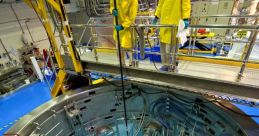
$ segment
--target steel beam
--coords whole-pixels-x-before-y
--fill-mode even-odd
[[[152,71],[152,70],[139,69],[128,67],[124,67],[124,70],[125,76],[137,78],[145,80],[150,80],[156,82],[163,82],[168,84],[182,87],[186,88],[186,87],[196,91],[199,92],[203,91],[226,94],[229,96],[239,96],[243,98],[254,99],[259,99],[259,86],[255,86],[233,82],[226,81],[214,79],[210,79],[192,76],[163,72]],[[115,65],[101,63],[86,61],[82,61],[82,65],[83,65],[85,71],[94,71],[108,73],[117,75],[118,73],[119,75],[119,66]]]
[[[60,14],[61,14],[61,10],[59,4],[53,0],[46,0],[55,10],[56,11]]]

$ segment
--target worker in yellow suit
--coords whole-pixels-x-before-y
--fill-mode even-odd
[[[132,31],[130,27],[135,21],[136,15],[137,17],[138,5],[138,0],[116,0],[117,11],[115,8],[114,4],[114,0],[110,0],[110,11],[113,15],[118,17],[118,25],[115,26],[115,30],[114,29],[113,36],[114,39],[117,43],[117,33],[116,31],[119,31],[120,40],[120,44],[122,48],[121,54],[122,60],[123,65],[125,65],[125,55],[127,51],[132,49],[132,39],[133,39],[132,35]],[[130,64],[128,65],[131,65],[132,57],[132,53],[127,54],[129,55]]]
[[[186,28],[189,26],[189,21],[191,10],[191,0],[159,0],[157,9],[156,10],[155,15],[155,19],[153,20],[153,24],[157,24],[157,21],[160,20],[160,24],[163,25],[174,25],[178,26],[180,20],[183,20]],[[170,68],[172,71],[176,70],[177,62],[176,58],[176,54],[178,51],[177,40],[176,36],[178,31],[176,30],[178,29],[167,28],[163,27],[165,28],[160,28],[160,48],[161,58],[163,66],[159,69],[162,71],[170,71]],[[172,58],[170,57],[170,53],[174,54],[173,55]],[[173,66],[170,66],[170,61]]]

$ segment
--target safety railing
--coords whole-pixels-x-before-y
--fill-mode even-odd
[[[226,59],[228,60],[242,62],[238,78],[239,79],[242,77],[243,73],[254,45],[258,43],[256,38],[258,31],[258,25],[239,25],[235,26],[229,25],[190,25],[191,32],[189,37],[189,41],[189,46],[188,50],[186,54],[182,53],[175,52],[177,53],[169,53],[170,57],[175,56],[194,56],[195,49],[194,48],[196,41],[208,41],[214,44],[217,42],[228,42],[235,43],[233,42],[243,43],[247,43],[247,48],[242,59],[240,60]],[[141,40],[137,43],[136,41],[132,41],[134,46],[131,50],[126,50],[130,52],[134,56],[140,53],[142,57],[146,54],[155,55],[161,55],[161,53],[157,52],[148,51],[144,51],[144,49],[149,43],[146,41],[155,40],[151,43],[159,43],[159,37],[157,33],[152,36],[146,35],[145,32],[147,33],[148,30],[155,28],[169,27],[173,29],[177,29],[177,26],[171,25],[153,25],[149,24],[150,20],[154,17],[138,16],[135,22],[144,22],[144,24],[140,24],[132,25],[131,28],[132,32],[134,32],[135,38],[134,39]],[[202,28],[225,29],[230,29],[245,30],[252,31],[250,38],[246,39],[240,39],[226,38],[224,39],[214,38],[198,39],[197,29]],[[98,28],[112,28],[115,26],[112,24],[100,24],[96,23],[96,20],[111,20],[113,17],[104,17],[100,18],[92,18],[85,24],[71,24],[71,27],[84,27],[82,35],[86,32],[86,28],[91,28],[92,30]],[[83,48],[94,50],[96,61],[98,61],[97,49],[116,50],[116,48],[104,47],[99,47],[97,41],[94,42],[96,46],[80,46],[82,37],[81,36],[77,47],[82,49]],[[87,44],[93,43],[92,40],[98,37],[111,37],[111,35],[99,35],[92,32],[92,36],[89,40]],[[236,18],[245,17],[258,17],[257,15],[249,16],[232,16],[214,15],[213,17],[238,17]],[[137,67],[139,62],[138,57],[133,57],[133,62],[137,62]],[[136,34],[136,30],[140,30],[141,35]],[[217,58],[217,60],[227,60],[222,58]],[[176,66],[171,61],[170,66]]]

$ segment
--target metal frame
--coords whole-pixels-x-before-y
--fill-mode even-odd
[[[161,83],[169,85],[179,89],[191,91],[192,92],[201,94],[205,96],[215,97],[215,98],[233,102],[254,107],[259,107],[259,87],[250,85],[233,82],[197,77],[171,73],[161,72],[129,67],[125,67],[124,70],[125,76],[129,77],[129,78],[137,81],[144,82],[148,81],[153,84],[157,84]],[[82,61],[82,64],[86,71],[93,71],[107,73],[115,75],[119,75],[119,66],[115,65],[108,64],[88,61]],[[239,99],[241,101],[236,101]]]
[[[190,25],[191,29],[195,29],[195,36],[193,37],[191,36],[190,38],[194,40],[192,47],[193,48],[190,48],[191,46],[189,46],[188,54],[192,56],[190,56],[185,57],[184,55],[181,55],[180,59],[181,58],[185,60],[189,60],[191,61],[193,60],[194,50],[194,42],[200,40],[196,38],[197,36],[197,28],[211,28],[220,29],[224,28],[229,29],[242,29],[254,31],[255,33],[252,34],[252,36],[254,35],[256,36],[259,28],[255,25],[244,26],[240,26],[220,25]],[[208,58],[194,57],[196,61],[201,62],[207,62],[212,61],[209,63],[214,63],[226,65],[237,66],[242,66],[242,67],[238,75],[237,74],[237,79],[240,80],[242,76],[244,71],[246,64],[250,64],[248,66],[253,68],[257,68],[258,67],[257,65],[259,64],[253,62],[249,63],[248,60],[248,58],[246,62],[244,59],[239,61],[239,63],[237,60],[225,59],[227,60],[221,59],[216,59]],[[87,28],[85,27],[98,28],[106,28],[113,27],[113,25],[101,24],[94,24],[90,23],[93,21],[89,20],[87,24],[71,24],[72,27],[82,27]],[[139,28],[146,27],[151,28],[170,27],[174,27],[171,25],[145,25],[139,24],[141,25],[132,25],[133,28]],[[257,43],[256,38],[254,38],[244,43],[248,43],[251,45],[247,46],[251,49],[252,49],[254,44]],[[143,17],[139,17],[139,19],[148,19],[151,17],[146,17],[146,18],[142,16]],[[98,47],[97,47],[91,47],[89,48],[98,49]],[[109,19],[109,17],[105,17],[104,19]],[[249,58],[250,54],[246,54],[249,55],[246,57]],[[134,50],[133,52],[135,53],[138,52]],[[209,40],[212,41],[212,40],[213,39]],[[93,17],[92,20],[94,19]],[[191,45],[191,41],[190,44]]]
[[[50,0],[46,0],[47,3],[45,3],[45,0],[35,0],[37,1],[29,0],[23,0],[32,8],[33,8],[36,13],[42,22],[45,29],[47,33],[50,43],[51,48],[55,55],[59,69],[55,83],[52,89],[52,96],[55,97],[60,91],[61,89],[64,94],[67,91],[63,88],[65,79],[67,74],[65,71],[65,67],[64,62],[61,56],[60,50],[55,37],[52,31],[52,27],[45,4],[49,4],[58,14],[61,18],[62,25],[61,27],[61,31],[62,29],[60,36],[66,37],[64,41],[67,43],[62,43],[66,45],[67,45],[70,56],[74,65],[74,69],[78,74],[82,74],[82,68],[81,64],[80,59],[76,54],[74,48],[72,35],[65,11],[63,2],[62,0],[56,1]]]
[[[212,80],[208,79],[190,76],[178,75],[171,73],[163,73],[154,71],[150,71],[141,69],[131,68],[125,67],[124,70],[126,75],[130,77],[136,77],[142,80],[151,80],[153,83],[155,78],[157,82],[158,81],[171,84],[174,86],[179,86],[182,88],[187,88],[193,92],[198,93],[206,94],[206,95],[211,93],[219,99],[223,99],[224,94],[226,96],[238,98],[251,101],[255,104],[258,104],[259,95],[258,91],[259,87],[230,82],[216,80]],[[113,25],[87,24],[74,24],[69,26],[67,18],[64,11],[64,6],[61,0],[60,3],[54,2],[56,1],[47,0],[48,4],[52,6],[55,11],[61,15],[62,20],[62,24],[58,25],[63,28],[66,36],[69,40],[68,45],[72,60],[71,64],[74,64],[70,68],[74,70],[79,73],[83,73],[83,71],[95,71],[111,73],[112,74],[118,74],[119,68],[118,66],[87,61],[83,61],[81,66],[80,59],[76,57],[76,53],[71,42],[72,38],[72,35],[70,30],[70,26],[75,27],[113,27]],[[57,59],[58,63],[60,69],[58,73],[57,79],[54,86],[52,90],[52,95],[56,96],[59,91],[62,87],[64,80],[66,76],[65,65],[63,60],[58,49],[58,47],[50,25],[44,3],[44,0],[38,0],[38,4],[33,3],[32,0],[25,0],[29,6],[33,7],[36,12],[42,19],[46,30],[51,41],[53,50]],[[197,25],[195,26],[191,26],[191,28],[202,28],[206,27],[215,28],[229,28],[244,29],[258,31],[258,26],[214,26],[216,25],[209,26]],[[131,27],[172,27],[172,25],[134,25]],[[252,39],[251,44],[254,44],[256,39]],[[244,62],[242,69],[244,69],[247,62]],[[69,65],[66,65],[66,69],[68,69]],[[238,74],[242,76],[242,71]],[[223,93],[219,97],[218,94]],[[253,46],[248,46],[251,48]],[[65,90],[62,91],[65,92]]]
[[[95,129],[101,126],[109,124],[114,121],[118,123],[122,121],[121,115],[123,110],[120,104],[116,107],[116,103],[120,103],[121,90],[117,87],[109,84],[117,84],[120,82],[111,82],[107,84],[91,87],[82,88],[72,91],[67,94],[52,100],[39,107],[32,112],[25,116],[6,132],[6,135],[14,135],[25,136],[33,134],[54,135],[68,135],[74,132],[74,135],[81,135],[76,133],[84,128],[89,128],[94,127]],[[223,122],[229,127],[234,128],[235,134],[237,131],[241,135],[256,135],[252,133],[259,128],[249,117],[241,117],[236,114],[223,110],[222,107],[214,105],[213,103],[203,103],[204,107],[209,107],[209,113],[212,117],[208,118],[210,120]],[[152,85],[145,82],[140,83],[133,81],[128,81],[125,86],[127,90],[133,94],[138,91],[138,88],[148,91],[163,91],[165,94],[149,95],[145,96],[149,99],[148,104],[164,95],[170,96],[170,93],[184,96],[188,100],[195,100],[196,98],[207,101],[195,94],[191,94],[187,92],[179,91],[166,85],[160,84]],[[132,117],[128,120],[133,120],[134,116],[139,117],[144,107],[141,99],[134,99],[140,96],[138,95],[129,101],[127,101],[130,106],[129,112]],[[228,103],[223,104],[240,113],[242,112]],[[76,122],[80,125],[73,125],[72,122]],[[78,115],[77,120],[71,120]],[[113,97],[116,92],[118,97]],[[145,114],[151,114],[148,110]],[[93,110],[88,110],[89,107]],[[137,102],[138,106],[135,106]],[[213,127],[214,123],[211,124]],[[206,114],[203,115],[207,117]]]

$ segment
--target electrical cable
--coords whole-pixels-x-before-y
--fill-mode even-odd
[[[170,92],[170,94],[173,94],[171,95],[178,99],[186,103],[192,104],[193,103],[199,103],[197,104],[207,103],[216,102],[216,100],[200,101],[202,102],[196,101],[190,101],[184,100],[184,99],[179,97],[179,94],[177,94]],[[139,88],[141,91],[147,94],[160,94],[165,93],[163,91],[149,92],[144,91],[143,89]]]
[[[118,85],[108,80],[107,78],[103,77],[101,78],[105,80],[104,81],[116,87],[123,87],[120,85]]]
[[[232,112],[241,116],[248,117],[257,117],[255,118],[259,117],[259,115],[249,115],[241,113],[230,108],[226,106],[218,101],[214,99],[215,100],[199,101],[188,101],[178,96],[182,96],[178,94],[169,93],[173,95],[172,96],[181,101],[185,103],[192,104],[197,104],[197,105],[205,103],[217,103],[224,108]],[[140,92],[147,94],[160,94],[165,93],[161,91],[151,92],[147,92],[144,90],[140,88],[137,88],[141,91]],[[105,78],[104,77],[105,81],[106,81],[111,84],[115,86],[120,87],[122,87],[115,84],[112,84],[113,83],[109,81]],[[156,107],[153,104],[149,104],[154,106],[151,107]],[[159,119],[162,124],[165,124],[161,122],[161,119]],[[153,113],[152,110],[151,111],[150,109],[151,113]],[[127,99],[130,98],[129,96]],[[195,121],[197,121],[196,119]],[[196,128],[196,125],[195,126]]]
[[[150,43],[148,34],[150,33],[148,30],[147,36],[148,44],[150,48],[151,51],[152,48],[151,43]],[[155,63],[154,58],[152,61],[154,66],[157,71],[158,69]],[[140,34],[136,28],[137,27],[134,27],[136,32],[137,32],[138,36],[140,36]]]
[[[147,39],[147,40],[151,51],[152,48],[151,44],[149,40],[149,35],[148,35],[150,32],[149,30],[147,34]],[[154,57],[152,60],[153,64],[156,69],[157,71],[158,69],[154,60]]]
[[[123,75],[123,70],[122,59],[120,39],[120,35],[119,31],[115,31],[117,32],[117,41],[119,53],[118,52],[119,56],[120,68],[121,82],[122,88],[121,86],[122,90],[123,104],[124,111],[126,131],[126,135],[129,136],[128,124],[127,111],[125,96],[124,80]],[[117,7],[117,0],[114,0],[114,10],[118,10]],[[116,25],[120,25],[119,24],[118,16],[115,16],[115,19]]]
[[[137,129],[137,132],[136,130],[133,136],[137,136],[140,131],[142,126],[143,126],[144,121],[146,114],[145,116],[146,112],[147,102],[145,97],[142,95],[144,107],[144,109],[142,113],[141,119]],[[138,92],[137,94],[139,94]]]
[[[163,97],[156,101],[152,104],[150,104],[152,108],[150,111],[155,118],[166,128],[175,128],[169,124],[171,123],[169,121],[168,123],[168,118],[164,118],[164,117],[168,117],[173,118],[180,121],[181,118],[187,117],[184,122],[186,123],[180,123],[181,124],[181,132],[179,133],[184,133],[184,132],[186,128],[190,128],[192,126],[194,127],[195,125],[195,130],[200,131],[200,130],[203,131],[201,124],[204,124],[197,119],[197,111],[196,114],[196,118],[192,118],[192,114],[195,110],[194,106],[188,111],[192,112],[187,115],[184,113],[186,113],[186,107],[187,109],[189,108],[185,106],[178,102],[182,101],[180,100],[174,99],[167,96],[168,97]],[[198,102],[196,101],[198,103],[190,103],[190,104],[199,106],[199,100]],[[167,109],[163,108],[167,106]],[[183,109],[182,110],[183,105],[185,108]],[[177,116],[180,119],[176,119]],[[197,122],[193,124],[192,122]],[[183,116],[185,117],[181,117],[181,115]],[[179,123],[175,123],[178,124],[180,124]],[[176,112],[179,111],[178,113]],[[205,102],[207,102],[206,100]],[[156,111],[155,109],[156,107]],[[174,122],[173,124],[175,124]]]
[[[197,119],[200,109],[199,105],[198,108],[199,110],[196,111],[195,122],[195,124],[192,130],[192,132],[191,136],[194,136],[194,132],[197,124]]]
[[[140,91],[147,94],[160,94],[165,93],[161,91],[151,92],[147,92],[140,88],[139,89]]]

